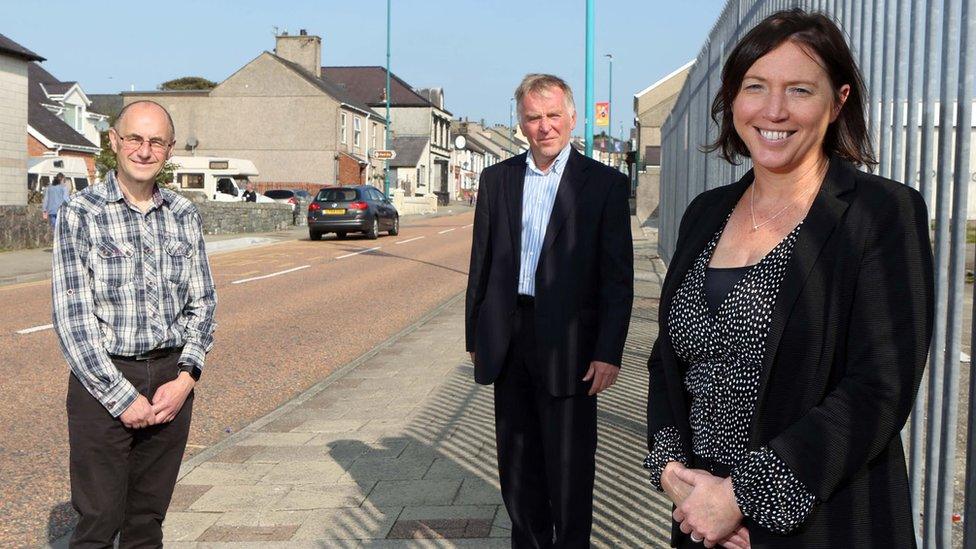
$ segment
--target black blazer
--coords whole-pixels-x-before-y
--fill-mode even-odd
[[[843,160],[833,159],[822,187],[800,231],[776,304],[767,342],[749,448],[753,450],[769,445],[819,501],[804,524],[787,536],[776,535],[747,519],[753,548],[915,547],[904,451],[899,434],[911,410],[926,361],[933,323],[933,268],[926,206],[921,196],[911,188],[858,170]],[[688,207],[681,222],[676,250],[663,285],[659,318],[659,334],[649,360],[648,439],[662,427],[676,426],[687,454],[691,455],[691,437],[688,419],[689,399],[681,384],[686,367],[677,357],[668,336],[667,321],[674,294],[694,261],[753,180],[751,171],[737,183],[702,193]]]
[[[597,360],[620,366],[633,300],[633,250],[629,210],[629,184],[626,176],[571,149],[562,177],[544,239],[535,279],[535,322],[538,364],[549,393],[558,397],[588,392],[589,384],[581,381],[591,361]],[[523,153],[485,169],[480,179],[467,290],[465,322],[467,351],[475,353],[475,380],[487,385],[495,381],[503,367],[512,333],[512,319],[515,314],[520,260],[522,199],[527,156]]]

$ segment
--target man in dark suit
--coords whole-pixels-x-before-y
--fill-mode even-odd
[[[482,384],[494,384],[496,431],[501,492],[512,523],[512,544],[516,547],[588,547],[592,518],[592,499],[596,444],[596,395],[616,382],[633,302],[633,254],[628,202],[629,186],[626,176],[576,152],[569,144],[576,117],[571,88],[561,79],[551,75],[528,74],[515,92],[520,126],[529,141],[531,151],[487,168],[482,174],[476,210],[466,304],[466,345],[475,366],[475,380]]]

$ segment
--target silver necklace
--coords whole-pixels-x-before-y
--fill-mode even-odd
[[[776,219],[793,205],[792,201],[773,215],[762,222],[757,224],[754,208],[755,196],[755,184],[754,182],[751,189],[750,202],[750,208],[751,220],[753,231],[755,231]]]

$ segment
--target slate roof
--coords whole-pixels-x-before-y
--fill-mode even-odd
[[[12,56],[19,57],[27,61],[44,61],[45,59],[35,53],[12,40],[0,33],[0,53],[4,53]]]
[[[323,76],[338,84],[351,94],[373,107],[385,106],[384,96],[386,84],[386,68],[378,66],[324,66],[322,70]],[[407,83],[393,73],[390,74],[390,101],[391,107],[435,107],[428,99],[419,94]]]
[[[45,107],[42,105],[53,103],[48,98],[41,84],[48,90],[53,86],[63,86],[65,83],[58,80],[35,62],[30,62],[28,66],[28,124],[47,139],[55,143],[71,146],[90,147],[98,147]]]
[[[290,68],[309,82],[327,94],[340,101],[370,114],[384,120],[382,116],[378,115],[363,99],[348,91],[340,84],[325,76],[323,70],[323,77],[317,77],[303,68],[299,65],[274,54],[269,54],[286,66]]]
[[[116,117],[123,107],[123,96],[119,93],[114,94],[88,94],[88,97],[91,101],[90,109],[95,112],[108,116],[112,119]]]
[[[410,136],[408,137],[394,137],[391,141],[391,147],[396,153],[396,157],[390,161],[390,167],[396,168],[401,167],[416,167],[430,138],[423,136]]]

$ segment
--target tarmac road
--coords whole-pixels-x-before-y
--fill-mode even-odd
[[[473,213],[405,221],[399,237],[384,236],[375,241],[352,237],[345,240],[294,241],[222,254],[210,258],[219,297],[216,343],[198,387],[187,453],[188,457],[226,437],[319,381],[333,371],[378,344],[465,288]],[[68,456],[64,398],[69,374],[52,330],[42,328],[50,323],[50,281],[0,287],[0,508],[0,546],[37,546],[62,535],[74,520],[69,501]],[[34,327],[37,332],[16,333]]]

